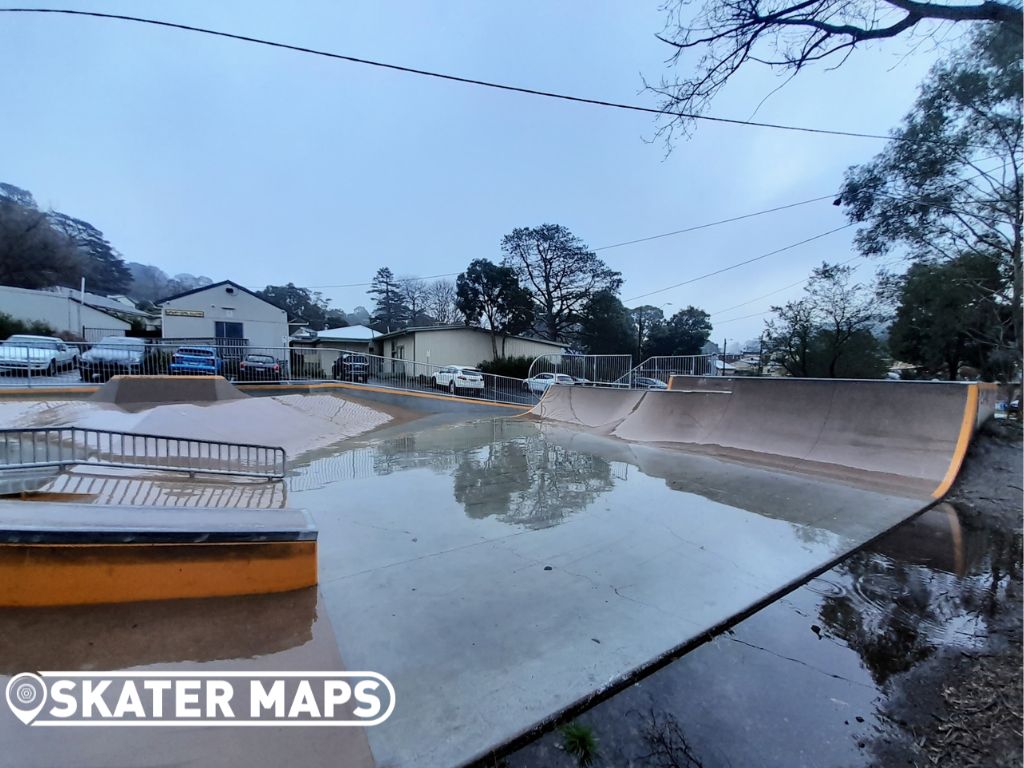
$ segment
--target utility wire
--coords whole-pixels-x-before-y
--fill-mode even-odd
[[[604,246],[592,249],[596,252],[650,241],[662,238],[695,231],[779,211],[809,204],[827,199],[835,199],[835,193],[776,207],[756,212],[719,220],[669,232]]]
[[[856,221],[841,226],[800,241],[769,252],[687,280],[676,284],[625,299],[627,303],[643,298],[687,285],[723,273],[792,249],[856,225]]]
[[[142,17],[93,11],[49,8],[0,8],[0,13],[53,14],[123,21],[209,35],[249,43],[313,55],[410,74],[504,91],[623,110],[710,122],[816,134],[893,141],[945,144],[941,141],[918,139],[889,135],[808,127],[719,117],[576,96],[531,88],[510,85],[399,65],[244,35],[184,24]]]

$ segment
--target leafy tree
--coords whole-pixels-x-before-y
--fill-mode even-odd
[[[877,378],[883,376],[888,366],[879,341],[871,331],[879,318],[873,305],[870,291],[863,285],[852,282],[852,267],[824,263],[812,272],[802,299],[771,308],[776,318],[766,323],[766,342],[771,355],[791,376],[838,378]]]
[[[659,86],[648,85],[648,89],[663,97],[662,108],[671,114],[662,129],[670,139],[674,127],[689,128],[696,116],[704,112],[721,89],[741,70],[759,65],[794,76],[807,67],[821,61],[837,67],[859,47],[884,39],[936,31],[939,24],[973,22],[985,27],[1006,30],[1019,37],[1022,19],[1020,3],[1015,0],[988,0],[976,3],[955,4],[930,0],[734,0],[727,2],[704,0],[693,13],[690,0],[670,0],[666,4],[667,18],[665,28],[658,38],[674,49],[668,63],[673,67],[685,62],[688,77],[662,80]]]
[[[633,351],[635,342],[633,322],[630,313],[612,291],[598,291],[588,302],[581,313],[578,334],[580,346],[588,354],[629,354]]]
[[[712,327],[708,313],[692,306],[688,307],[675,313],[668,321],[655,325],[652,329],[647,345],[646,356],[680,356],[700,354],[701,349],[710,336]]]
[[[635,331],[635,348],[638,362],[651,356],[650,349],[652,336],[657,335],[658,330],[664,322],[664,314],[661,308],[649,304],[629,310]]]
[[[513,269],[495,264],[485,259],[477,259],[472,262],[464,273],[459,275],[456,282],[457,306],[468,322],[480,323],[483,318],[485,325],[491,332],[493,358],[498,359],[497,337],[502,336],[502,356],[504,356],[504,342],[507,336],[522,333],[529,329],[533,321],[533,309],[531,296],[520,284]]]
[[[425,304],[425,311],[432,317],[434,322],[439,325],[450,325],[459,322],[459,314],[456,305],[457,296],[455,283],[449,280],[439,279],[429,284]]]
[[[403,302],[401,286],[390,269],[386,267],[378,268],[367,292],[374,297],[375,305],[370,326],[385,333],[397,330],[403,327],[408,316],[408,309]]]
[[[156,266],[143,264],[136,262],[127,262],[127,267],[131,275],[131,282],[126,292],[130,296],[136,300],[150,305],[166,297],[207,285],[211,284],[212,280],[205,276],[196,276],[186,273],[179,273],[172,278]]]
[[[928,375],[941,374],[954,381],[960,366],[966,364],[992,374],[994,361],[987,348],[989,339],[1004,326],[1008,306],[996,300],[1003,282],[997,258],[982,254],[967,254],[945,262],[920,262],[912,265],[904,275],[887,277],[883,282],[879,293],[896,303],[895,319],[889,331],[889,347],[895,357],[923,368]]]
[[[503,238],[501,246],[504,256],[503,265],[514,269],[520,281],[532,295],[535,306],[536,330],[542,336],[550,340],[560,340],[579,320],[580,312],[598,291],[617,292],[622,282],[620,273],[613,271],[564,226],[544,224],[533,228],[518,228]]]
[[[56,285],[72,285],[77,271],[77,260],[73,244],[62,234],[54,230],[46,214],[34,208],[22,204],[15,198],[0,195],[0,284],[31,289],[47,288]]]
[[[97,228],[85,221],[55,211],[48,214],[52,226],[64,235],[75,249],[79,274],[86,279],[86,288],[92,292],[104,295],[121,294],[126,292],[132,281],[131,272],[120,255]]]
[[[341,327],[348,324],[344,320],[344,313],[336,311],[332,314],[328,307],[329,303],[320,293],[288,283],[282,286],[268,285],[263,290],[255,292],[261,297],[287,311],[289,318],[301,319],[307,322],[311,330],[324,330],[329,327]]]
[[[861,253],[878,256],[898,249],[917,261],[952,261],[972,255],[996,256],[1003,279],[992,300],[1007,305],[1004,327],[994,327],[986,343],[996,356],[1010,354],[1020,359],[1021,326],[1022,170],[1022,39],[1019,27],[1014,30],[994,25],[980,29],[962,51],[935,66],[922,86],[919,97],[886,149],[869,163],[849,169],[841,198],[851,220],[867,225],[857,235],[856,243]]]

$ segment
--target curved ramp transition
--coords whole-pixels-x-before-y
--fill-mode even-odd
[[[552,386],[531,413],[540,418],[572,424],[592,432],[631,441],[712,453],[720,456],[882,486],[895,491],[938,498],[946,493],[959,469],[973,430],[993,413],[994,385],[971,383],[672,376],[669,390],[624,390]]]

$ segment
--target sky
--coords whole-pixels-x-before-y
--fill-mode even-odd
[[[99,19],[0,13],[0,180],[30,190],[41,203],[97,225],[126,259],[255,287],[288,283],[320,289],[337,309],[372,306],[364,287],[325,287],[367,282],[381,265],[404,277],[459,273],[475,257],[500,261],[500,238],[517,227],[562,223],[622,274],[625,305],[658,304],[668,315],[691,304],[712,313],[712,341],[734,345],[759,336],[770,306],[800,296],[801,282],[821,260],[844,261],[854,257],[852,228],[678,289],[659,290],[840,227],[846,218],[829,200],[696,232],[615,248],[614,244],[835,193],[847,167],[867,161],[885,145],[882,141],[703,123],[666,153],[654,116],[485,89],[184,32]],[[457,75],[595,98],[656,106],[641,84],[667,76],[668,48],[654,37],[665,24],[658,2],[343,2],[264,3],[188,0],[153,3],[60,0],[60,7],[146,16]],[[919,83],[940,52],[899,40],[858,52],[836,71],[807,70],[764,102],[755,115],[761,121],[884,134],[910,109]],[[747,119],[782,79],[768,71],[744,70],[716,99],[708,114]],[[861,279],[871,279],[878,261],[854,261]]]

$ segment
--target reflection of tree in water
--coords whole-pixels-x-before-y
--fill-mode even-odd
[[[874,552],[860,552],[836,568],[850,588],[824,597],[818,613],[824,625],[856,651],[878,685],[883,685],[894,675],[908,670],[931,655],[939,645],[975,646],[987,637],[991,624],[1001,619],[1000,610],[1015,609],[1018,602],[1006,593],[1021,571],[1021,543],[1020,538],[998,530],[969,528],[964,526],[966,561],[962,576],[902,558],[893,559]]]
[[[581,453],[547,442],[539,432],[511,439],[493,441],[481,447],[459,453],[459,464],[453,474],[455,499],[464,506],[467,516],[481,518],[497,515],[502,521],[540,528],[558,523],[570,514],[581,511],[591,504],[599,494],[610,491],[613,487],[612,468],[609,462],[597,456]]]

